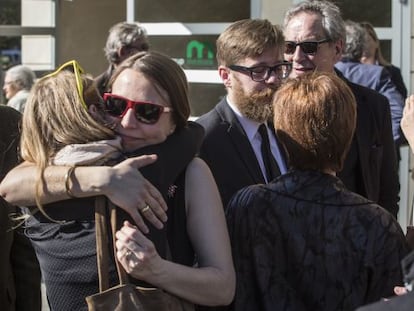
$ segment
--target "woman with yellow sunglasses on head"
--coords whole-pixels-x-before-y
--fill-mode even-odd
[[[96,264],[93,196],[104,195],[122,210],[128,222],[118,234],[120,259],[123,264],[129,264],[121,254],[136,251],[139,246],[134,239],[139,234],[141,244],[148,252],[136,266],[148,268],[140,271],[163,270],[164,275],[140,274],[135,271],[129,271],[137,284],[145,282],[161,288],[194,303],[215,305],[229,303],[234,291],[234,275],[223,211],[215,183],[206,165],[193,159],[201,139],[200,133],[187,120],[189,113],[187,82],[181,68],[169,58],[154,52],[143,53],[131,57],[115,73],[111,92],[100,97],[91,79],[84,75],[77,62],[69,62],[53,73],[38,81],[29,99],[24,116],[21,149],[25,162],[9,174],[0,186],[0,194],[11,203],[22,205],[38,205],[43,212],[35,213],[27,221],[27,233],[35,247],[41,266],[51,310],[86,310],[85,297],[98,292]],[[172,261],[165,260],[156,234],[166,223],[171,240]],[[195,263],[195,251],[202,269],[190,267]],[[175,205],[168,211],[164,198]]]

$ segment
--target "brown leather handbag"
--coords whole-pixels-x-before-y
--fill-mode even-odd
[[[136,286],[128,282],[127,274],[116,258],[116,254],[115,245],[110,255],[108,236],[112,235],[114,245],[114,240],[116,229],[116,207],[104,197],[98,197],[95,202],[96,239],[97,255],[97,261],[99,281],[99,293],[86,297],[87,306],[90,311],[154,311],[194,311],[194,305],[184,300],[157,288],[148,288]],[[119,279],[119,285],[109,288],[109,256],[114,256]],[[110,212],[110,216],[111,232],[107,229],[107,208]]]

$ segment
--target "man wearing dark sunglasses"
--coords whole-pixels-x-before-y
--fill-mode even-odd
[[[228,27],[219,37],[217,41],[217,51],[218,71],[227,92],[226,96],[209,112],[196,120],[205,127],[205,138],[201,147],[200,156],[209,164],[216,181],[225,207],[233,194],[243,187],[253,184],[269,182],[287,170],[283,151],[277,142],[273,127],[270,121],[272,117],[272,97],[282,82],[290,74],[291,64],[283,60],[283,35],[280,28],[271,24],[268,20],[252,19],[236,21]]]
[[[350,82],[337,72],[347,83],[353,92],[357,102],[358,112],[356,131],[342,171],[338,175],[350,190],[360,194],[377,203],[386,209],[396,217],[398,212],[399,190],[399,181],[397,171],[397,164],[391,124],[391,117],[389,104],[387,98],[368,88]],[[345,26],[339,8],[331,2],[323,1],[303,1],[286,12],[284,22],[285,48],[285,60],[292,62],[291,77],[296,77],[310,71],[316,71],[335,72],[334,65],[341,59],[345,41]]]

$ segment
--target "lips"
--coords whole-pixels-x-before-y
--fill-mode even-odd
[[[121,138],[123,142],[128,142],[142,140],[139,138],[130,136],[123,134],[119,134],[119,135]]]
[[[297,68],[293,68],[291,73],[291,77],[293,77],[301,75],[307,72],[314,71],[314,68],[309,68],[299,67],[295,67]]]
[[[293,70],[300,72],[303,72],[312,71],[315,69],[311,68],[305,68],[301,67],[303,68],[294,68]]]

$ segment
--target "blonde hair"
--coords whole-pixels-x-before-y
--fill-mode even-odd
[[[277,136],[288,152],[289,165],[297,169],[310,170],[320,170],[329,169],[337,172],[342,169],[345,157],[351,143],[356,124],[356,101],[352,92],[345,82],[333,73],[319,72],[313,72],[287,81],[276,93],[274,97],[274,123]]]
[[[85,75],[81,75],[84,90],[82,95],[87,106],[95,105],[100,115],[96,119],[91,116],[87,109],[83,106],[78,90],[74,73],[64,70],[56,74],[40,79],[34,85],[28,98],[22,120],[22,129],[20,146],[22,159],[34,163],[38,168],[38,175],[35,200],[38,207],[44,213],[39,198],[45,182],[44,177],[44,170],[51,162],[53,158],[60,149],[68,144],[83,143],[106,139],[113,139],[115,135],[106,122],[101,99],[93,80]]]

